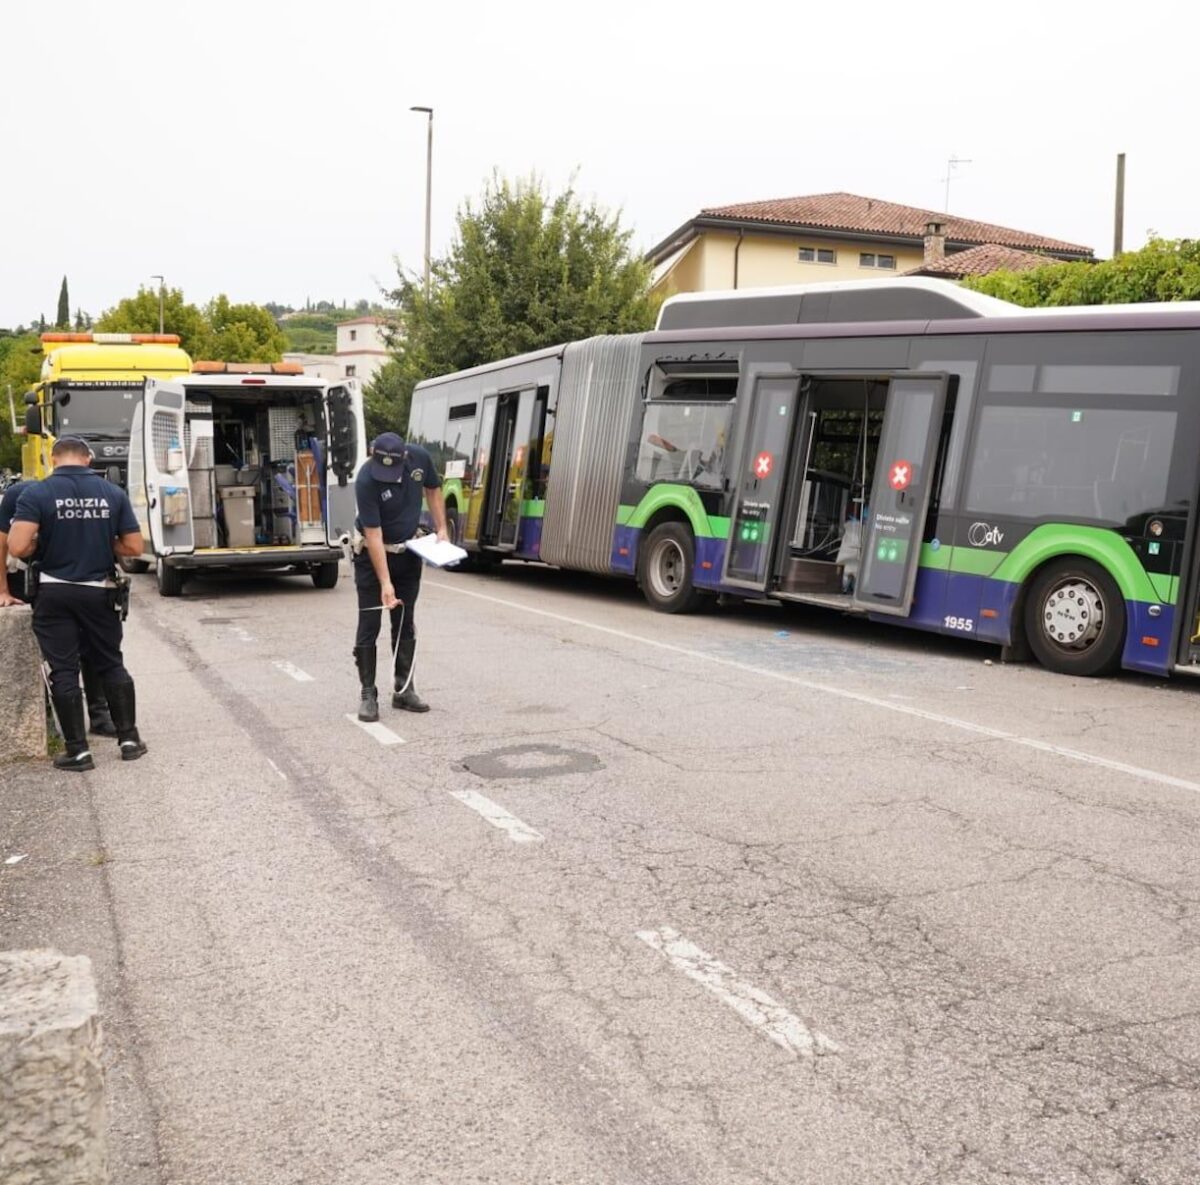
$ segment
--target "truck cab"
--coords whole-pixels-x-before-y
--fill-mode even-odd
[[[38,480],[51,472],[50,452],[57,436],[76,435],[86,439],[94,451],[93,468],[118,484],[125,485],[129,432],[146,378],[168,379],[190,375],[192,363],[176,334],[65,332],[42,334],[43,361],[39,384],[25,396],[27,407],[22,449],[22,470],[25,477]]]
[[[366,457],[361,389],[353,378],[332,382],[307,375],[296,365],[196,362],[190,374],[174,381],[145,380],[128,439],[130,498],[151,554],[160,595],[179,596],[188,577],[203,570],[240,570],[309,575],[318,588],[334,588],[355,513],[351,480]]]

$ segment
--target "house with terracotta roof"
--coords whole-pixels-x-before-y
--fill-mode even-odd
[[[663,239],[646,256],[655,269],[654,288],[666,294],[724,289],[769,287],[827,280],[876,279],[905,273],[956,279],[1006,268],[1018,270],[1048,262],[1094,259],[1092,248],[1051,237],[848,193],[828,193],[707,208]]]

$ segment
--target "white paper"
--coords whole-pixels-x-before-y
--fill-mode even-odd
[[[451,566],[460,562],[467,557],[467,551],[449,542],[438,541],[436,535],[430,534],[409,540],[406,545],[407,549],[432,566],[441,567]]]

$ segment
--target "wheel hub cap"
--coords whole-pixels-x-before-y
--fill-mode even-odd
[[[1097,589],[1085,580],[1074,579],[1064,582],[1051,590],[1044,603],[1042,613],[1042,627],[1047,639],[1065,649],[1082,650],[1090,646],[1100,634],[1104,620],[1104,604]]]
[[[669,539],[659,546],[651,567],[651,575],[656,591],[660,596],[669,597],[677,593],[683,583],[683,572],[684,558],[679,546]]]

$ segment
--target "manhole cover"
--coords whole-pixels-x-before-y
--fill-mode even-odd
[[[538,779],[598,771],[603,768],[603,763],[591,752],[554,745],[524,744],[500,748],[467,757],[462,761],[465,768],[480,777],[489,779],[512,778]]]

